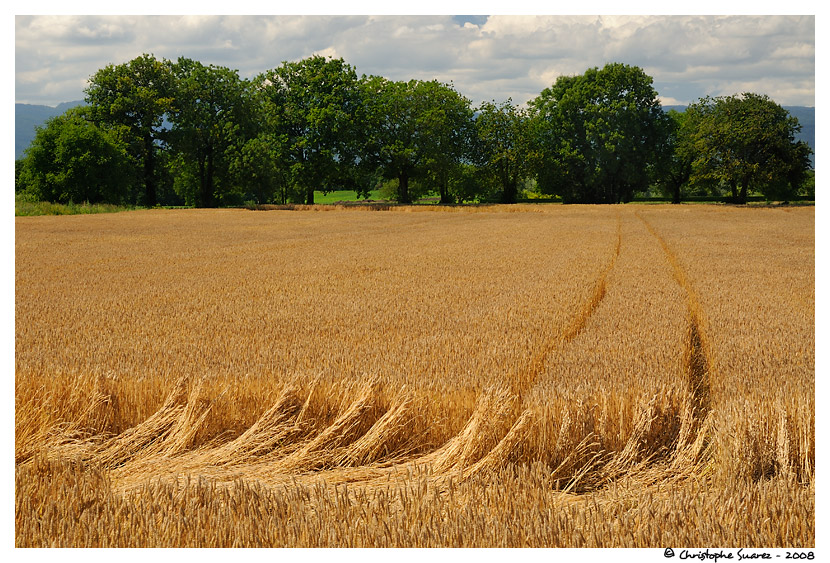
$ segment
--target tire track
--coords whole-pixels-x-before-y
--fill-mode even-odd
[[[599,306],[606,294],[608,276],[614,268],[620,253],[622,242],[622,221],[618,211],[617,218],[616,241],[613,253],[609,262],[595,283],[593,292],[588,300],[584,302],[579,312],[565,329],[558,337],[548,340],[546,344],[532,359],[525,378],[518,377],[511,378],[520,382],[516,393],[521,396],[534,385],[542,372],[549,357],[553,351],[562,347],[578,336],[584,329],[593,313]]]
[[[688,336],[686,358],[688,384],[691,400],[689,416],[691,420],[685,420],[678,449],[688,445],[697,439],[711,410],[710,379],[711,375],[710,364],[705,335],[702,328],[703,316],[699,298],[677,256],[666,241],[637,210],[635,214],[659,243],[671,265],[674,279],[686,293],[688,317]]]
[[[526,393],[534,386],[552,353],[560,349],[582,333],[591,317],[606,296],[608,276],[615,266],[622,246],[622,219],[617,211],[616,241],[611,258],[595,283],[593,291],[578,313],[558,336],[547,340],[545,344],[532,358],[527,369],[521,373],[509,377],[509,386],[486,390],[478,398],[476,408],[465,428],[442,447],[420,459],[417,463],[426,463],[443,473],[456,472],[466,479],[475,474],[498,467],[522,448],[523,442],[532,434],[536,416],[531,409],[521,409]],[[478,455],[469,455],[474,450]]]

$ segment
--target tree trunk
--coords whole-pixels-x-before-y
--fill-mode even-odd
[[[448,179],[445,178],[439,182],[439,188],[440,204],[452,204],[453,200],[449,194],[448,183]]]
[[[307,189],[306,187],[305,198],[305,204],[308,205],[314,205],[314,191],[313,187],[308,187]]]
[[[501,201],[501,203],[508,204],[515,204],[517,196],[517,186],[516,182],[510,181],[503,184],[503,191]]]
[[[212,149],[208,154],[206,176],[206,190],[205,194],[206,198],[206,207],[215,207],[213,183],[214,185],[214,161]]]
[[[501,203],[508,204],[516,204],[518,178],[511,178],[509,167],[505,165],[501,175],[501,179],[503,190],[501,201]]]
[[[610,180],[607,183],[607,187],[604,191],[601,201],[598,202],[600,203],[610,204],[615,203],[619,203],[620,201],[619,189],[617,185],[617,180],[615,176],[612,176]]]
[[[205,156],[199,159],[199,200],[197,205],[200,207],[214,207],[213,194],[213,159],[210,150]]]
[[[738,194],[737,181],[733,179],[734,180],[730,180],[730,186],[732,197],[732,201],[735,203],[739,202]]]
[[[145,206],[152,207],[157,204],[157,199],[154,172],[154,153],[153,140],[151,134],[145,134],[144,139],[144,173],[145,195]]]
[[[411,199],[409,194],[408,185],[409,178],[407,173],[403,172],[399,176],[398,199],[399,203],[407,204],[411,204]]]
[[[199,180],[199,187],[197,201],[196,203],[197,207],[206,207],[206,171],[205,158],[200,157],[198,161],[199,172],[198,176]]]

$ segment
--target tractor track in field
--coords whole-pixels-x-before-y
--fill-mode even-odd
[[[585,328],[590,318],[605,297],[607,289],[607,280],[610,273],[614,268],[619,257],[622,244],[622,222],[619,213],[617,213],[616,243],[611,258],[595,283],[593,291],[589,299],[584,303],[579,311],[562,333],[558,336],[548,340],[534,356],[524,377],[520,379],[522,383],[517,391],[522,395],[536,382],[552,352],[568,343],[578,336]]]
[[[693,399],[693,407],[692,416],[699,426],[711,411],[710,388],[710,362],[706,344],[706,338],[702,328],[703,316],[699,298],[677,256],[666,241],[646,219],[638,211],[634,214],[639,218],[661,246],[672,268],[673,275],[676,281],[685,292],[687,297],[688,331],[688,339],[686,357],[689,390]]]

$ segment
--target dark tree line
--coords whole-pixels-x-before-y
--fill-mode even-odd
[[[85,105],[45,123],[16,169],[16,189],[41,200],[122,203],[147,206],[178,204],[206,207],[259,203],[313,203],[315,191],[352,190],[364,197],[383,184],[393,186],[395,200],[408,204],[424,193],[435,193],[443,204],[476,201],[516,202],[527,188],[568,202],[615,203],[630,201],[636,194],[662,193],[677,202],[690,195],[724,196],[743,203],[752,192],[774,199],[792,199],[809,185],[811,150],[793,137],[800,129],[799,122],[766,96],[756,94],[700,99],[683,113],[663,112],[650,78],[640,68],[617,63],[560,78],[523,109],[511,102],[486,102],[476,107],[450,84],[434,81],[394,81],[376,76],[360,76],[342,60],[316,56],[277,67],[249,80],[240,78],[237,71],[184,58],[169,62],[145,54],[125,64],[106,66],[90,78]]]

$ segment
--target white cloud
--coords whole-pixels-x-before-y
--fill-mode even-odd
[[[578,74],[592,67],[615,61],[640,66],[650,74],[661,97],[686,103],[706,94],[735,94],[730,89],[746,84],[786,105],[813,105],[815,97],[815,17],[777,16],[491,16],[485,20],[444,16],[351,16],[16,16],[15,21],[16,101],[54,104],[83,97],[83,82],[105,64],[125,62],[145,52],[173,60],[181,56],[238,69],[243,77],[251,77],[289,61],[317,54],[343,58],[361,74],[377,74],[400,80],[413,78],[452,81],[457,89],[475,102],[510,98],[522,104],[552,84],[558,76]]]
[[[327,47],[327,48],[315,51],[312,55],[320,56],[328,58],[342,58],[335,48],[331,47]]]
[[[677,105],[686,105],[686,101],[678,100],[675,98],[659,95],[658,99],[663,107]]]

